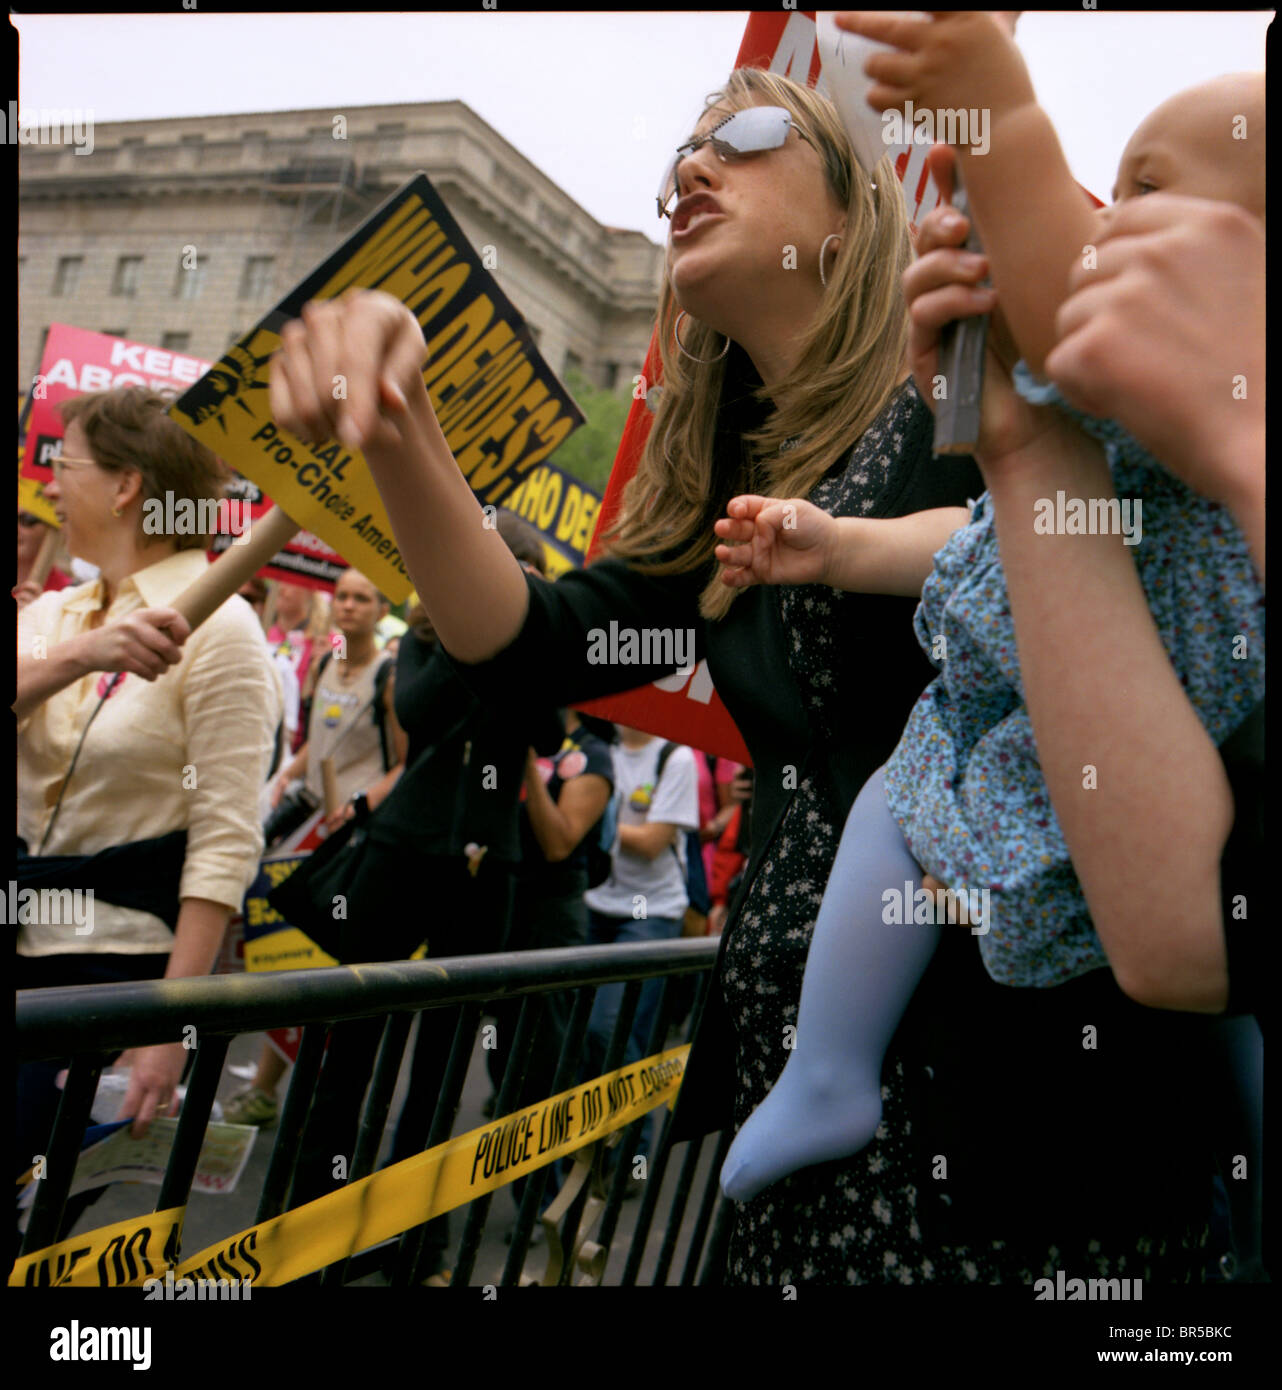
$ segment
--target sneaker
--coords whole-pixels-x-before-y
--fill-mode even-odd
[[[274,1126],[278,1117],[278,1108],[275,1096],[251,1085],[228,1100],[224,1108],[224,1119],[229,1123],[256,1126],[266,1128]]]

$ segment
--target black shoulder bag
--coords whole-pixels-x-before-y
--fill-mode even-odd
[[[416,907],[424,891],[420,860],[413,849],[387,830],[388,817],[379,813],[398,796],[414,794],[408,766],[386,799],[361,826],[349,820],[319,846],[287,877],[266,895],[270,906],[336,960],[347,963],[406,959],[421,944],[427,933]],[[441,744],[456,736],[474,713],[470,706],[441,736]],[[415,766],[430,756],[434,747],[418,753]]]

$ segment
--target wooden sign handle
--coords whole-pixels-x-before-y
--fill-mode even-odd
[[[325,812],[327,817],[339,809],[340,804],[335,763],[332,757],[325,757],[321,763],[321,767]]]
[[[181,612],[193,630],[203,622],[290,541],[301,528],[280,507],[275,507],[250,527],[249,538],[244,544],[233,544],[190,586],[169,605]]]
[[[60,541],[60,532],[50,527],[46,533],[35,561],[28,576],[28,582],[34,582],[40,590],[44,589],[45,584],[53,567]]]

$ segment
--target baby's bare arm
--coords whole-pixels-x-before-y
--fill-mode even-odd
[[[1045,358],[1056,344],[1055,316],[1069,294],[1068,277],[1092,240],[1096,223],[1093,209],[1072,176],[1048,116],[1034,101],[997,115],[990,133],[990,149],[983,155],[963,145],[959,151],[971,209],[1011,333],[1028,367],[1040,375]]]
[[[965,507],[936,508],[896,518],[837,518],[830,562],[822,582],[841,590],[916,597],[933,567],[933,556],[957,529],[967,524],[970,515]]]
[[[892,48],[871,54],[863,69],[872,82],[866,101],[882,112],[915,110],[947,121],[949,112],[967,112],[965,140],[955,117],[957,148],[974,217],[1009,324],[1021,355],[1037,373],[1055,343],[1054,316],[1066,296],[1069,270],[1091,239],[1093,224],[1090,202],[1073,180],[1050,121],[1038,105],[1027,67],[1012,37],[1009,13],[937,12],[928,20],[892,14],[855,12],[837,15],[837,26]]]

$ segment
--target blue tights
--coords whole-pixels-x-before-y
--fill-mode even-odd
[[[852,1155],[869,1142],[881,1121],[881,1071],[884,1055],[901,1017],[937,946],[939,926],[913,924],[912,899],[902,904],[901,925],[888,925],[883,917],[886,889],[904,896],[907,882],[915,893],[922,877],[888,808],[881,769],[864,786],[851,809],[817,919],[803,979],[795,1041],[780,1077],[734,1139],[722,1169],[721,1186],[728,1197],[745,1202],[771,1183],[803,1167]]]

